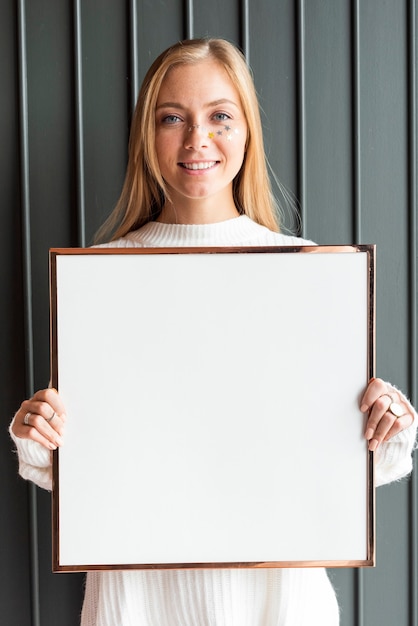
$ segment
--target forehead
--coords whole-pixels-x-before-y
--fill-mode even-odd
[[[235,86],[229,75],[221,63],[212,59],[207,59],[198,62],[178,65],[171,68],[163,79],[157,100],[157,106],[166,101],[185,102],[189,101],[192,102],[196,101],[209,102],[224,98],[232,99],[240,107],[240,98],[238,90]]]

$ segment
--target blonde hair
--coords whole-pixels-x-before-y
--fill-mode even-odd
[[[168,196],[165,184],[160,172],[155,148],[155,110],[160,89],[167,72],[174,66],[196,63],[209,59],[219,62],[225,69],[239,93],[248,128],[247,146],[243,164],[233,183],[233,198],[239,212],[274,231],[279,231],[279,211],[271,189],[264,149],[262,129],[258,101],[252,77],[244,57],[234,45],[222,39],[205,38],[188,40],[177,43],[159,55],[148,70],[141,87],[131,126],[128,163],[125,179],[120,197],[114,210],[98,232],[95,241],[115,240],[157,218],[161,211]]]

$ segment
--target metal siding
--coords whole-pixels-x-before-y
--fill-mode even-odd
[[[305,207],[305,229],[310,238],[320,243],[352,242],[351,214],[352,200],[352,159],[351,54],[351,17],[348,3],[344,0],[304,1],[304,89],[306,170]]]
[[[48,247],[89,244],[97,227],[114,206],[123,180],[129,124],[139,84],[153,58],[168,45],[186,36],[212,35],[225,37],[241,46],[250,60],[261,102],[267,153],[273,170],[302,203],[305,235],[322,243],[377,242],[377,372],[400,385],[417,403],[417,222],[416,0],[259,0],[231,0],[223,3],[192,0],[166,2],[94,0],[89,1],[7,0],[0,6],[0,61],[3,95],[0,101],[2,144],[0,151],[3,228],[1,232],[1,345],[0,376],[3,435],[0,441],[3,509],[7,514],[0,516],[1,548],[0,571],[0,605],[3,622],[9,626],[77,626],[82,596],[83,575],[71,574],[51,575],[50,496],[16,478],[16,463],[7,433],[8,423],[22,399],[34,389],[47,385],[49,370],[48,289]],[[341,604],[341,626],[417,626],[417,568],[418,480],[414,479],[377,490],[377,568],[361,572],[346,570],[329,571]],[[286,226],[295,224],[291,212],[286,212]]]
[[[116,202],[123,180],[126,161],[126,149],[128,133],[127,114],[129,105],[128,76],[128,52],[129,32],[126,12],[120,10],[121,5],[111,0],[97,0],[81,3],[80,19],[81,59],[80,68],[83,99],[81,105],[83,125],[84,171],[84,193],[86,228],[86,244],[91,244],[97,226],[110,212]]]
[[[416,0],[409,0],[408,5],[408,101],[408,116],[409,126],[408,130],[409,146],[408,154],[409,192],[409,242],[409,338],[410,342],[409,361],[409,374],[410,394],[414,401],[418,402],[418,309],[417,286],[418,275],[417,268],[418,255],[417,202],[418,195],[417,180],[417,84],[417,22],[417,13]],[[415,471],[409,485],[409,534],[410,542],[409,549],[410,559],[409,600],[410,620],[412,624],[418,624],[418,479]]]
[[[361,4],[361,108],[362,112],[361,139],[363,224],[363,238],[377,242],[377,370],[384,379],[394,380],[409,393],[408,356],[411,348],[408,331],[408,158],[407,7],[406,3],[384,2],[376,9],[375,3],[368,1]],[[379,488],[377,495],[377,515],[378,523],[377,546],[379,567],[374,571],[365,573],[365,624],[378,617],[385,623],[410,624],[408,608],[408,580],[410,552],[407,519],[409,496],[407,484]],[[393,586],[391,593],[381,592]],[[399,530],[394,532],[395,525]]]
[[[266,154],[273,170],[282,185],[291,193],[297,194],[297,160],[298,156],[297,109],[295,104],[297,100],[296,67],[296,14],[293,0],[285,0],[279,3],[273,3],[268,0],[262,0],[256,3],[250,3],[249,11],[250,35],[250,65],[252,69],[261,107]],[[295,220],[291,210],[286,204],[278,187],[274,184],[274,190],[278,198],[282,201],[286,227],[295,228]],[[268,46],[264,45],[267,40]]]
[[[137,47],[139,74],[139,83],[140,83],[153,60],[168,46],[184,37],[193,35],[193,26],[194,4],[193,0],[186,2],[179,0],[174,0],[167,2],[160,0],[151,2],[146,0],[136,0],[136,7],[138,24]],[[135,0],[131,0],[130,4],[135,4]]]
[[[25,362],[23,308],[22,296],[21,225],[19,210],[19,180],[18,61],[16,53],[17,45],[17,12],[14,4],[8,3],[1,12],[0,37],[0,73],[2,84],[2,96],[0,100],[0,135],[2,139],[2,147],[0,151],[0,179],[2,227],[0,231],[0,300],[1,304],[0,359],[0,378],[1,382],[0,401],[2,432],[0,439],[0,492],[2,503],[2,511],[0,515],[0,535],[2,539],[0,545],[0,609],[6,623],[29,625],[30,607],[28,600],[30,596],[28,514],[27,485],[16,477],[16,462],[6,429],[9,419],[13,415],[18,396],[24,397],[25,391]]]
[[[205,0],[194,0],[193,4],[194,8],[194,31],[193,36],[198,37],[211,35],[214,33],[237,44],[241,44],[240,37],[240,20],[241,16],[240,11],[239,1],[231,2],[225,2],[221,0],[212,0],[210,3]]]

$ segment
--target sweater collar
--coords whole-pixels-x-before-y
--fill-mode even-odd
[[[203,246],[211,244],[215,241],[221,246],[230,246],[239,245],[258,236],[267,229],[251,220],[248,216],[244,215],[217,223],[192,225],[186,224],[167,224],[156,222],[149,222],[141,228],[126,235],[124,239],[134,241],[147,247],[186,246],[192,241],[194,246]]]

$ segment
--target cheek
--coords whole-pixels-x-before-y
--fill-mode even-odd
[[[243,162],[245,154],[245,140],[244,135],[240,134],[241,135],[233,135],[230,139],[226,139],[223,143],[223,149],[225,153],[227,153],[229,159],[234,165],[238,169],[240,168]]]
[[[167,141],[157,133],[155,137],[155,149],[158,160],[159,159],[161,158],[159,157],[164,155],[164,146],[167,145]]]
[[[208,137],[215,140],[221,149],[228,153],[231,157],[235,156],[243,159],[245,151],[246,138],[247,134],[247,129],[245,128],[236,127],[232,124],[226,124],[217,130],[209,129]]]
[[[219,127],[219,125],[210,127],[207,130],[205,127],[205,133],[209,139],[215,139],[221,143],[221,144],[225,142],[228,144],[234,142],[239,139],[242,134],[242,130],[236,127],[231,124],[225,124]]]
[[[173,151],[174,147],[172,142],[169,137],[162,137],[157,134],[155,138],[155,152],[158,163],[162,172],[166,168],[169,163],[173,160]]]

